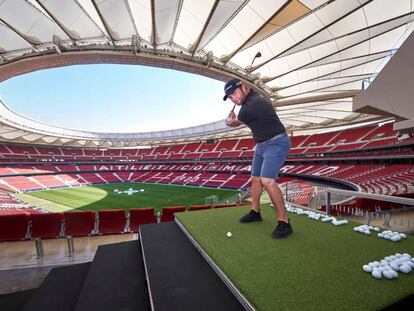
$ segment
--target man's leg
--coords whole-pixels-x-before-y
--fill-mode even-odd
[[[274,179],[263,177],[261,177],[261,184],[266,190],[274,206],[277,216],[276,216],[279,221],[288,222],[288,220],[286,212],[285,203],[283,195],[278,185],[275,181]]]
[[[260,221],[262,220],[260,212],[260,199],[262,191],[261,179],[260,176],[261,167],[263,162],[263,158],[260,154],[256,148],[253,159],[252,164],[252,177],[251,175],[252,181],[252,207],[249,213],[240,218],[240,222],[244,223],[248,223],[256,221]]]
[[[260,199],[262,191],[262,187],[261,178],[256,176],[253,176],[251,177],[252,181],[252,209],[257,212],[260,212]]]

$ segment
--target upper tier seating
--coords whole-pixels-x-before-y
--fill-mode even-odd
[[[20,161],[38,161],[42,160],[53,161],[119,161],[132,160],[139,161],[144,160],[148,161],[159,160],[166,161],[205,158],[236,157],[252,157],[255,142],[250,138],[237,139],[219,140],[212,144],[205,142],[195,142],[182,144],[158,146],[153,148],[135,149],[109,149],[105,150],[81,148],[50,147],[14,145],[8,144],[0,145],[0,162]],[[363,127],[325,133],[291,137],[292,145],[290,155],[317,154],[332,152],[354,151],[360,149],[377,148],[383,146],[414,142],[414,138],[406,137],[399,137],[397,132],[392,131],[392,122],[381,126],[372,125]]]

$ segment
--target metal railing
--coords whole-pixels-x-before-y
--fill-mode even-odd
[[[373,194],[362,192],[353,191],[328,188],[326,195],[326,212],[328,215],[331,214],[332,209],[331,202],[331,195],[334,194],[347,196],[359,198],[365,198],[380,201],[395,203],[403,205],[403,207],[399,208],[392,208],[384,210],[378,209],[375,210],[375,213],[380,214],[384,214],[384,225],[389,226],[390,219],[393,212],[397,212],[410,210],[414,210],[414,199],[405,198],[386,195],[377,194]],[[365,224],[369,225],[372,218],[374,212],[367,211],[365,214]]]

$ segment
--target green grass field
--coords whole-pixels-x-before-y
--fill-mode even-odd
[[[157,212],[163,207],[185,205],[185,206],[205,204],[205,198],[214,195],[218,195],[220,200],[232,199],[239,191],[210,188],[194,187],[175,185],[168,185],[144,183],[112,183],[109,184],[57,189],[23,193],[16,195],[19,199],[28,203],[45,209],[50,211],[57,212],[77,209],[84,210],[126,209],[144,207],[153,207]],[[114,193],[114,188],[123,191],[130,188],[137,189],[144,189],[144,192],[135,193],[131,195]]]
[[[352,231],[356,223],[339,226],[312,220],[307,217],[289,213],[294,232],[292,236],[285,240],[274,240],[269,236],[275,227],[274,212],[267,204],[262,204],[263,221],[249,224],[239,223],[238,219],[248,211],[250,207],[238,207],[176,214],[177,218],[248,300],[259,310],[379,310],[396,302],[414,293],[414,272],[408,275],[400,273],[397,280],[377,280],[361,269],[363,265],[398,252],[414,255],[414,237],[410,236],[405,240],[395,243],[372,236],[368,236]],[[228,230],[234,235],[230,238],[226,237]]]

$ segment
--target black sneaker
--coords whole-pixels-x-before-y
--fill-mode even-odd
[[[289,221],[288,223],[282,221],[278,221],[278,224],[276,228],[272,233],[272,238],[279,239],[286,238],[293,233],[293,231]]]
[[[250,212],[242,217],[240,218],[240,222],[244,223],[248,223],[256,221],[262,221],[261,213],[259,212],[253,211],[255,210],[250,210]]]

